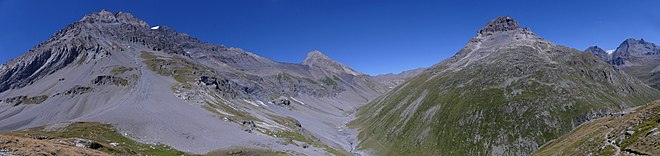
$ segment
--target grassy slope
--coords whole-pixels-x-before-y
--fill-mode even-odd
[[[66,145],[51,141],[33,139],[29,138],[3,135],[0,135],[0,148],[15,155],[79,155],[102,156],[110,155],[100,151],[89,149]]]
[[[59,139],[65,139],[78,138],[89,139],[103,146],[97,150],[115,155],[158,155],[169,156],[190,155],[176,150],[164,145],[151,145],[138,142],[124,136],[112,128],[112,126],[105,124],[86,122],[77,122],[79,123],[74,123],[60,130],[54,131],[45,131],[43,127],[34,128],[12,132],[0,133],[0,135],[4,135],[21,137],[32,136],[47,136],[48,140]],[[119,143],[119,146],[113,146],[109,143]]]
[[[534,155],[586,155],[590,154],[601,155],[614,155],[618,146],[622,150],[630,150],[651,155],[660,155],[660,146],[656,146],[660,143],[660,134],[657,134],[660,128],[660,99],[637,109],[632,113],[621,116],[608,116],[580,126],[570,133],[550,142],[538,150]],[[605,140],[616,141],[612,144],[607,144]],[[634,132],[631,136],[624,133],[630,131]]]
[[[622,89],[607,82],[607,78],[599,78],[597,73],[611,71],[611,67],[603,62],[592,62],[596,59],[573,51],[559,56],[562,64],[546,64],[539,58],[520,58],[520,56],[529,56],[536,52],[532,49],[523,49],[510,50],[494,60],[499,60],[498,65],[478,64],[467,67],[463,70],[446,72],[438,75],[425,73],[399,86],[392,91],[368,104],[358,111],[358,119],[350,124],[354,127],[360,127],[360,148],[372,151],[379,155],[425,155],[478,154],[482,155],[496,153],[498,147],[507,148],[508,153],[499,153],[510,155],[523,155],[533,152],[540,145],[570,131],[576,125],[575,121],[584,117],[589,111],[608,110],[618,110],[620,103],[628,107],[642,104],[654,99],[660,98],[660,93],[647,87],[634,93],[619,94],[613,91]],[[442,64],[434,69],[438,71],[445,68]],[[519,78],[505,85],[511,77]],[[608,76],[625,77],[617,73]],[[416,101],[420,103],[415,107]]]

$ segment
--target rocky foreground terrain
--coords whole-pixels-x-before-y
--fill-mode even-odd
[[[568,134],[552,141],[540,148],[534,155],[660,155],[660,99],[634,109],[631,109],[613,114],[590,122],[580,126]]]
[[[509,17],[499,17],[487,23],[467,45],[452,57],[437,64],[396,87],[358,110],[357,119],[351,123],[352,127],[359,128],[360,149],[371,151],[375,155],[529,155],[547,142],[568,133],[580,124],[630,108],[635,107],[660,98],[660,92],[607,63],[594,55],[570,48],[554,44],[536,35],[528,28],[519,27],[518,22]]]

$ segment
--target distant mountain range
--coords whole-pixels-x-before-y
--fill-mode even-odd
[[[660,90],[660,46],[655,45],[654,43],[648,42],[643,39],[638,40],[631,38],[622,42],[614,52],[610,54],[606,52],[597,46],[592,46],[584,51],[587,52],[592,53],[607,62],[613,65],[631,75],[643,81],[650,86]]]
[[[373,78],[377,81],[389,88],[393,88],[409,79],[418,75],[428,68],[417,68],[415,69],[409,70],[401,72],[397,74],[392,74],[394,73],[388,74],[383,74],[374,76]]]

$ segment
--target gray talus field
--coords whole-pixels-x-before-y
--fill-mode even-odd
[[[311,52],[302,64],[282,63],[273,61],[239,49],[203,42],[165,26],[153,27],[127,13],[112,13],[104,10],[86,16],[56,33],[52,38],[36,46],[27,53],[0,66],[0,131],[11,131],[66,122],[97,122],[110,124],[125,136],[143,143],[168,145],[180,151],[201,154],[219,149],[240,148],[269,149],[290,154],[322,155],[327,154],[350,155],[357,143],[355,130],[346,128],[345,124],[351,120],[353,112],[363,104],[383,93],[386,88],[368,76],[332,60],[318,51]]]

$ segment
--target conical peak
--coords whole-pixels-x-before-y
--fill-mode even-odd
[[[592,46],[588,48],[584,51],[587,52],[597,52],[602,53],[600,52],[605,53],[607,52],[603,49],[597,46]]]
[[[328,57],[319,51],[318,50],[315,50],[308,52],[307,57],[303,60],[302,64],[307,65],[311,65],[320,62],[335,62]]]
[[[302,63],[302,64],[310,67],[310,68],[317,69],[331,73],[346,73],[354,75],[362,75],[362,73],[360,73],[342,64],[331,59],[327,56],[317,50],[313,50],[313,51],[308,52],[307,56],[305,59]]]
[[[496,32],[500,32],[514,30],[520,28],[520,26],[518,22],[512,18],[507,16],[500,16],[490,21],[479,30],[479,34],[484,34]]]
[[[144,21],[133,16],[132,14],[123,12],[113,13],[104,9],[99,12],[92,13],[85,16],[79,21],[83,22],[96,23],[96,22],[105,23],[119,23],[130,24],[139,26],[144,27],[148,27],[148,24]]]
[[[321,52],[317,50],[313,50],[313,51],[308,52],[307,56],[308,60],[310,58],[318,58],[329,59],[328,57]]]

